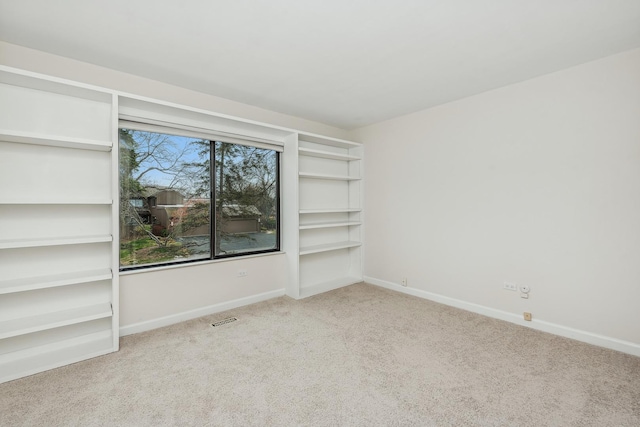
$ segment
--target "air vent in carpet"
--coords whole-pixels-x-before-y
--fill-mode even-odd
[[[237,320],[238,319],[234,317],[230,317],[214,323],[212,325],[213,327],[217,327],[233,322]]]

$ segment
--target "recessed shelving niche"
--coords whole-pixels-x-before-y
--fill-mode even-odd
[[[112,182],[117,156],[113,151],[113,95],[100,89],[28,73],[14,72],[2,67],[0,71],[0,99],[11,99],[12,103],[0,103],[0,211],[0,255],[4,262],[0,286],[0,383],[116,350],[118,346],[117,291],[118,278],[113,273],[112,249],[114,232]]]

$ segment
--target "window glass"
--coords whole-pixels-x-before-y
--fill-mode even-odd
[[[220,256],[278,249],[278,201],[277,197],[278,179],[278,153],[272,150],[222,142],[215,142],[215,211],[216,225],[215,254]]]
[[[279,250],[278,223],[278,153],[273,150],[196,138],[122,128],[120,132],[120,264],[123,269],[192,261]],[[215,159],[213,171],[211,167],[211,159]],[[211,193],[215,196],[212,204]]]

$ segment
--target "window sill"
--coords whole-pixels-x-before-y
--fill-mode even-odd
[[[172,264],[131,270],[119,271],[119,276],[126,276],[130,275],[148,273],[171,269],[195,267],[226,262],[236,262],[254,258],[278,255],[284,255],[285,251],[275,251],[277,252],[272,252],[225,258],[197,261],[178,264]]]

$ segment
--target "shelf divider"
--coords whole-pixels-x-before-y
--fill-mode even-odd
[[[300,155],[329,159],[333,160],[352,161],[360,160],[360,157],[346,154],[335,153],[327,151],[317,150],[300,147],[299,152]]]
[[[77,284],[94,282],[104,280],[112,280],[112,274],[111,269],[100,269],[102,270],[81,271],[44,276],[40,276],[6,280],[0,280],[0,294],[6,294],[47,288],[67,286]]]
[[[93,357],[113,352],[113,334],[111,329],[102,331],[96,332],[61,341],[32,347],[22,350],[0,355],[0,383],[73,363]]]
[[[300,209],[298,213],[302,215],[309,214],[316,214],[337,213],[351,213],[360,212],[363,210],[360,208],[328,208],[326,209]]]
[[[6,199],[0,200],[0,205],[112,205],[113,203],[111,199],[95,199],[91,200],[85,199],[57,199],[35,198],[8,198]]]
[[[301,298],[305,298],[321,293],[353,284],[362,282],[362,278],[346,276],[322,282],[309,284],[301,284],[300,295]]]
[[[318,179],[326,180],[349,181],[353,181],[360,180],[360,177],[346,176],[332,175],[301,172],[299,174],[299,178]]]
[[[111,303],[102,303],[88,306],[79,307],[61,311],[39,314],[27,317],[7,320],[0,322],[0,339],[12,337],[78,323],[109,317],[112,315]]]
[[[299,226],[299,230],[328,228],[343,227],[357,226],[361,225],[361,222],[350,221],[344,222],[326,222],[322,223],[302,224]]]
[[[78,244],[84,244],[110,242],[112,241],[112,235],[99,235],[97,236],[60,237],[52,238],[24,239],[0,240],[0,249],[12,249],[36,247],[55,246]]]
[[[0,140],[10,142],[35,145],[50,146],[65,148],[81,149],[97,151],[109,151],[113,148],[111,141],[92,140],[83,138],[50,136],[48,135],[26,132],[0,129]]]
[[[362,144],[355,142],[339,139],[331,137],[327,137],[315,134],[311,134],[300,132],[299,135],[299,143],[309,143],[318,144],[335,147],[348,149],[353,148],[358,148],[362,146]]]
[[[331,242],[333,243],[314,245],[305,247],[301,247],[299,253],[300,256],[322,252],[332,251],[337,250],[355,247],[361,246],[362,243],[357,241],[343,241],[341,242]]]

